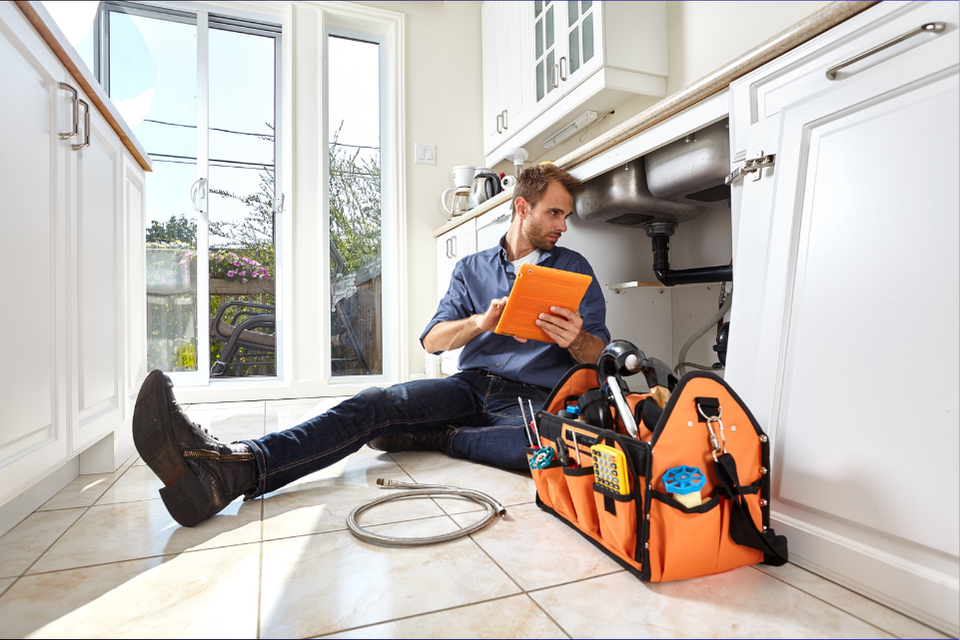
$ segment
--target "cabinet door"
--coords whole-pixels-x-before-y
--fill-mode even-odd
[[[532,3],[523,3],[533,14],[531,26],[533,33],[532,43],[533,47],[533,58],[530,64],[534,71],[534,112],[541,113],[560,98],[562,93],[560,75],[560,59],[563,55],[563,29],[561,25],[565,20],[564,13],[566,9],[564,2],[538,0]]]
[[[0,160],[0,188],[3,192],[0,252],[5,263],[3,309],[0,319],[4,365],[0,370],[0,505],[67,458],[68,439],[65,394],[68,343],[66,339],[64,238],[65,162],[69,141],[60,140],[57,132],[71,129],[72,99],[57,86],[68,77],[13,3],[1,3],[0,10],[0,80],[5,97],[0,100],[0,122],[4,122]]]
[[[750,299],[761,316],[752,380],[741,393],[774,438],[773,524],[790,539],[791,560],[950,633],[957,634],[958,503],[958,428],[960,377],[955,357],[960,349],[960,262],[957,179],[960,174],[957,16],[948,31],[880,65],[853,66],[832,88],[781,110],[780,147],[773,182],[772,210],[753,206],[745,189],[738,252],[747,251],[742,242],[752,228],[766,259],[762,275],[738,281],[736,306]],[[918,25],[901,23],[901,32]],[[741,334],[731,335],[732,350]]]
[[[483,121],[484,151],[487,155],[502,142],[504,134],[502,123],[503,107],[500,100],[501,86],[506,86],[500,68],[503,55],[504,38],[501,31],[504,8],[507,3],[493,1],[483,2],[481,9],[482,43]]]
[[[70,217],[71,221],[69,241],[71,261],[69,267],[71,291],[71,341],[76,347],[74,365],[72,451],[77,452],[120,425],[122,412],[121,374],[123,329],[121,299],[123,266],[120,224],[123,152],[116,135],[97,111],[90,114],[89,147],[69,155],[73,173]]]
[[[438,272],[437,288],[438,294],[438,302],[446,294],[454,268],[460,259],[476,251],[476,219],[471,219],[458,227],[437,238]],[[459,369],[457,365],[461,349],[443,352],[440,361],[440,369],[442,373],[449,374],[456,373]]]
[[[564,21],[564,54],[561,58],[561,77],[564,92],[571,90],[584,79],[590,76],[603,65],[602,2],[593,2],[586,0],[570,0],[565,2]]]

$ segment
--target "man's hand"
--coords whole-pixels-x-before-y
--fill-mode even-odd
[[[483,314],[479,314],[474,317],[476,321],[479,332],[490,332],[494,331],[501,317],[507,301],[507,297],[497,299],[493,299],[488,308]]]
[[[484,313],[457,320],[446,321],[437,323],[423,339],[422,343],[427,353],[436,353],[453,350],[465,345],[471,340],[482,333],[495,330],[504,309],[507,297],[492,300],[489,307]]]
[[[583,320],[579,313],[562,307],[552,306],[549,314],[540,314],[536,324],[561,347],[569,350],[578,362],[595,362],[604,346],[602,339],[592,335],[583,329]]]

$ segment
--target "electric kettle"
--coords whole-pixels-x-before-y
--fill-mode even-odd
[[[496,195],[502,191],[500,180],[498,176],[488,169],[478,169],[475,175],[470,189],[469,202],[471,208],[475,207]]]

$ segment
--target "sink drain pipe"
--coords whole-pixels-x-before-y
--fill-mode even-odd
[[[732,266],[728,265],[675,270],[669,268],[669,238],[675,231],[677,223],[670,221],[650,222],[643,225],[648,236],[652,238],[653,258],[653,269],[658,281],[667,286],[732,281]]]

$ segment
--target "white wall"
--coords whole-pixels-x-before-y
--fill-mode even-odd
[[[405,14],[406,30],[406,148],[407,245],[409,369],[411,373],[424,372],[424,353],[417,339],[436,309],[436,242],[431,233],[450,218],[440,205],[441,191],[453,186],[449,168],[458,165],[479,165],[483,162],[480,10],[481,2],[410,2],[367,1],[358,3]],[[415,142],[435,144],[437,148],[437,166],[413,164]]]

